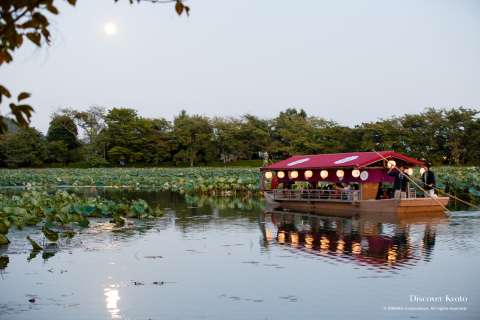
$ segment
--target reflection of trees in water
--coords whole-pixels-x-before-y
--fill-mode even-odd
[[[176,219],[175,224],[183,233],[187,233],[193,230],[204,230],[208,228],[212,228],[222,226],[230,228],[235,226],[236,222],[244,224],[245,219],[254,226],[258,219],[258,215],[264,210],[264,203],[261,199],[252,197],[215,197],[193,196],[185,196],[185,207],[175,209],[175,215]]]
[[[287,245],[293,248],[318,254],[334,255],[343,257],[350,261],[354,260],[359,263],[366,263],[370,265],[380,265],[393,266],[416,261],[421,257],[428,262],[435,243],[435,226],[426,223],[422,240],[417,244],[412,242],[410,235],[410,225],[389,224],[376,221],[371,221],[353,217],[348,218],[317,216],[288,213],[274,212],[262,214],[260,221],[260,225],[264,239],[263,243],[266,248],[271,244]]]
[[[158,207],[164,209],[167,216],[173,217],[170,222],[175,224],[178,229],[185,233],[193,229],[204,229],[208,224],[221,225],[231,224],[234,219],[248,219],[250,222],[255,223],[259,214],[264,208],[264,200],[256,197],[212,197],[204,196],[184,195],[172,192],[163,192],[143,190],[101,189],[94,189],[85,191],[91,195],[92,191],[99,195],[112,200],[132,200],[141,198],[148,202],[152,207]]]

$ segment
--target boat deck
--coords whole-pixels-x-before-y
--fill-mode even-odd
[[[449,197],[438,197],[434,198],[414,197],[398,199],[384,199],[378,200],[374,199],[366,200],[362,200],[360,191],[356,190],[285,190],[278,189],[263,192],[268,203],[273,206],[289,210],[297,210],[305,212],[334,213],[346,213],[350,214],[364,212],[411,214],[435,212],[444,212],[449,200]]]

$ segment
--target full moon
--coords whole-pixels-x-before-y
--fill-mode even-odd
[[[117,28],[116,24],[112,22],[109,22],[105,24],[104,29],[105,34],[110,36],[116,34],[117,30]]]

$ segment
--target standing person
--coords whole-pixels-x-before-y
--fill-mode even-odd
[[[434,189],[436,183],[435,176],[434,172],[430,170],[430,163],[426,163],[421,167],[425,170],[422,174],[421,178],[425,192],[425,197],[434,197],[435,195]]]
[[[394,177],[394,198],[397,199],[406,198],[408,186],[408,175],[405,171],[405,167],[401,164],[399,168],[395,167],[390,168],[389,172],[388,170],[388,175]]]

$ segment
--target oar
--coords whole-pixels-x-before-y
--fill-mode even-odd
[[[401,174],[404,176],[422,191],[432,199],[436,201],[443,209],[449,213],[450,213],[450,210],[449,210],[436,198],[427,193],[425,189],[424,189],[419,185],[411,178],[410,178],[408,174],[403,174],[405,173],[401,172],[395,167],[400,173]],[[372,150],[384,160],[389,161],[385,157],[375,150]]]
[[[439,192],[443,193],[443,194],[455,199],[467,205],[472,207],[473,208],[480,210],[480,206],[478,206],[474,204],[457,197],[445,191],[440,188],[433,186],[433,188]],[[419,181],[421,180],[416,180]]]

